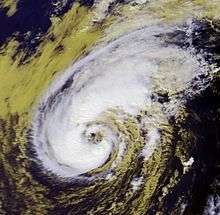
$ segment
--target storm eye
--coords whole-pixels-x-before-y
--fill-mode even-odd
[[[103,135],[100,131],[96,133],[91,132],[93,133],[90,133],[89,141],[95,144],[96,143],[98,143],[102,141],[103,139]]]

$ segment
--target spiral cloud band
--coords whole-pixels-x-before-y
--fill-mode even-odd
[[[146,27],[132,32],[94,50],[76,63],[54,81],[46,94],[42,99],[36,111],[32,131],[33,143],[39,163],[45,170],[63,178],[91,177],[96,176],[108,178],[118,171],[123,171],[126,162],[135,162],[135,157],[142,157],[146,160],[151,156],[160,141],[160,124],[166,121],[170,113],[180,105],[181,99],[176,95],[181,93],[189,87],[193,78],[202,70],[201,63],[189,50],[184,50],[174,45],[166,45],[161,36],[175,29],[156,27]],[[170,100],[163,105],[151,95],[164,90],[170,96]]]

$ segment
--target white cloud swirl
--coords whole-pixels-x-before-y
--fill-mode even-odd
[[[151,95],[156,88],[179,92],[188,87],[192,79],[200,69],[200,64],[196,58],[190,52],[174,46],[165,46],[156,35],[174,30],[169,28],[157,27],[147,27],[133,32],[121,37],[105,46],[100,49],[92,51],[89,55],[81,59],[72,66],[62,75],[57,78],[43,98],[35,114],[33,126],[33,142],[38,158],[41,162],[44,168],[62,177],[75,177],[95,169],[105,164],[115,147],[119,147],[118,154],[113,166],[122,159],[126,147],[124,142],[114,129],[106,114],[115,113],[116,117],[123,118],[123,114],[134,117],[141,111],[154,106],[155,101],[152,100]],[[155,127],[153,132],[149,132],[152,137],[147,138],[151,140],[149,150],[147,144],[144,148],[144,153],[149,157],[152,153],[159,138],[154,138],[155,134]],[[69,79],[71,85],[62,92],[60,90]],[[177,105],[176,103],[171,101],[170,103]],[[143,126],[148,126],[146,122]]]

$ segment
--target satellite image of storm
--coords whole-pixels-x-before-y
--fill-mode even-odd
[[[0,215],[220,215],[220,0],[0,0]]]

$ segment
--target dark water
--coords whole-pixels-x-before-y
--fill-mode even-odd
[[[64,3],[58,0],[19,0],[17,4],[17,10],[12,16],[8,17],[7,12],[9,8],[4,8],[0,9],[0,25],[1,29],[0,34],[0,47],[9,39],[14,36],[18,42],[19,40],[19,45],[18,49],[25,50],[28,52],[27,54],[33,53],[39,44],[40,44],[42,36],[47,32],[51,25],[50,15],[61,16],[67,12],[72,6],[75,0],[68,0]],[[92,7],[94,0],[80,0],[80,3],[88,7]],[[31,34],[27,35],[28,31]]]

